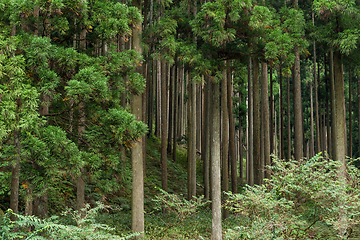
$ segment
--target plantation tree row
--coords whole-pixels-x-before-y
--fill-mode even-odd
[[[0,131],[1,147],[0,178],[2,183],[0,200],[18,214],[20,208],[27,215],[48,216],[48,204],[73,205],[80,211],[90,199],[87,193],[100,192],[105,196],[132,190],[132,229],[136,232],[144,232],[144,181],[146,174],[146,139],[155,136],[161,140],[161,156],[159,160],[162,175],[161,188],[168,192],[168,159],[177,162],[176,148],[183,147],[187,148],[188,170],[188,199],[201,194],[212,201],[212,239],[221,239],[221,216],[228,218],[228,209],[221,209],[222,191],[237,193],[239,184],[261,184],[271,176],[271,153],[282,159],[295,159],[310,158],[321,151],[332,159],[345,163],[345,156],[359,157],[360,135],[360,99],[359,59],[356,53],[359,37],[359,7],[356,1],[297,1],[292,2],[223,0],[209,1],[109,1],[86,0],[64,1],[2,1],[1,5],[0,62]],[[342,164],[338,175],[344,178]],[[126,154],[131,157],[131,163],[126,161]],[[197,173],[201,173],[203,178],[197,180]]]

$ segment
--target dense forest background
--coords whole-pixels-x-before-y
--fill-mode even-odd
[[[168,232],[186,222],[189,227],[201,217],[211,220],[211,226],[204,228],[196,224],[196,233],[188,233],[183,229],[173,238],[252,239],[302,239],[334,236],[334,240],[359,236],[355,230],[359,222],[359,176],[357,159],[360,155],[360,60],[358,52],[360,25],[359,2],[348,0],[282,1],[220,0],[208,1],[135,0],[131,1],[97,0],[0,0],[0,208],[2,227],[0,233],[4,239],[39,236],[49,239],[81,238],[82,232],[88,232],[88,239],[113,238],[164,238]],[[152,215],[178,220],[170,221],[149,226],[144,219]],[[131,219],[117,230],[105,227],[122,218]],[[66,217],[55,220],[65,210],[74,220],[66,223]],[[102,226],[98,220],[107,218]]]

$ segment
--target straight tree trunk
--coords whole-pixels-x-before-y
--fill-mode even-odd
[[[292,157],[291,156],[291,128],[290,113],[291,109],[290,100],[290,78],[288,74],[287,76],[287,133],[288,145],[287,150],[288,148],[288,154],[287,158],[289,161]]]
[[[222,183],[223,191],[228,192],[229,190],[229,164],[228,166],[229,160],[228,162],[229,157],[228,152],[229,154],[229,119],[228,106],[227,102],[228,100],[227,93],[228,95],[227,86],[228,84],[226,70],[223,70],[223,73],[221,85],[221,100],[222,132],[221,130],[222,136]],[[224,208],[223,211],[223,218],[226,219],[229,217],[229,213],[228,209]]]
[[[195,82],[191,81],[191,83],[189,80],[188,88],[189,86],[188,113],[188,157],[188,197],[189,201],[192,197],[196,196],[196,86]]]
[[[336,152],[336,145],[337,145],[335,136],[337,135],[335,134],[336,128],[336,118],[335,99],[335,85],[334,78],[335,80],[334,67],[334,62],[333,49],[331,49],[330,52],[330,85],[331,105],[331,116],[332,120],[331,131],[332,136],[331,143],[332,148],[331,151],[331,157],[334,159],[336,155],[335,150]]]
[[[310,130],[311,134],[310,147],[310,154],[309,152],[310,158],[314,156],[315,152],[314,147],[314,125],[313,102],[313,86],[311,82],[309,83],[310,87]]]
[[[252,65],[252,60],[250,56],[249,60],[248,73],[248,148],[247,169],[247,176],[248,184],[251,186],[255,185],[254,184],[254,180],[253,149],[253,115],[253,96]]]
[[[294,102],[295,124],[295,137],[294,142],[295,148],[294,146],[295,158],[297,160],[299,160],[303,158],[303,128],[302,107],[301,87],[300,68],[300,55],[298,50],[298,46],[295,46],[295,55],[294,76]]]
[[[167,127],[168,129],[167,122],[167,101],[166,94],[167,96],[166,81],[166,65],[164,60],[161,60],[161,97],[160,95],[161,103],[160,102],[161,110],[161,132],[160,130],[161,136],[161,155],[162,183],[162,188],[164,191],[168,191],[167,169]]]
[[[341,166],[339,170],[339,181],[345,185],[346,177],[345,173],[346,169],[345,150],[345,140],[346,142],[345,133],[345,120],[344,111],[345,109],[344,92],[343,71],[341,61],[341,56],[339,52],[335,52],[334,57],[334,68],[335,76],[334,80],[335,100],[335,117],[334,140],[337,142],[332,144],[334,149],[334,160],[340,162]],[[341,236],[345,236],[347,228],[346,212],[343,209],[340,213],[339,231]]]
[[[138,142],[131,149],[132,176],[132,201],[131,205],[132,225],[132,231],[137,232],[144,233],[144,179],[143,168],[144,170],[143,161],[143,150],[142,142]],[[142,109],[143,103],[142,98],[142,94],[136,95],[132,93],[131,100],[131,109],[137,121],[143,121],[143,113]],[[142,26],[140,23],[137,28],[133,30],[132,41],[133,49],[141,54],[142,54],[142,49],[140,43],[140,37],[142,33]],[[142,0],[133,0],[133,6],[137,8],[141,11],[142,7]],[[141,66],[138,66],[137,71],[143,75],[143,70]],[[142,238],[143,234],[138,237],[138,238]]]
[[[212,211],[212,240],[222,240],[222,233],[221,210],[221,192],[220,161],[220,106],[219,91],[220,87],[218,83],[215,83],[212,78],[212,98],[213,98],[211,106],[212,106],[212,112],[211,135],[212,137],[210,146],[211,150],[211,179]]]
[[[283,84],[282,67],[280,64],[279,75],[280,94],[279,99],[279,111],[280,113],[279,118],[280,116],[279,123],[279,127],[280,133],[279,131],[280,138],[279,142],[280,144],[279,148],[280,154],[280,159],[284,159],[285,158],[284,145],[284,118],[283,101],[283,97],[284,93]]]
[[[273,85],[273,74],[271,66],[270,68],[270,153],[273,154],[274,154],[275,150],[274,143],[275,142],[274,139],[274,102]]]
[[[316,136],[315,143],[314,143],[316,147],[316,153],[318,153],[321,151],[320,148],[320,141],[319,116],[319,112],[318,105],[319,107],[318,100],[318,82],[317,73],[316,54],[316,44],[314,40],[313,45],[313,59],[314,75],[315,93],[315,122]],[[314,12],[312,12],[312,20],[313,26],[315,25],[314,20]]]
[[[176,84],[178,69],[176,65],[174,65],[174,69],[173,84],[174,89],[173,90],[173,95],[174,97],[173,102],[174,108],[173,115],[174,113],[173,120],[173,130],[172,128],[173,134],[173,161],[176,162],[177,160],[177,156],[176,152],[177,148],[177,140],[176,142],[177,136],[177,120],[178,116],[177,113],[178,105],[178,101],[177,86],[176,88],[177,82]]]
[[[268,83],[268,68],[267,63],[263,62],[261,64],[262,78],[261,76],[262,81],[261,86],[262,87],[261,91],[262,103],[262,111],[264,118],[263,128],[264,144],[264,162],[265,166],[269,166],[271,165],[270,160],[270,131],[269,110],[269,104]],[[269,171],[266,167],[265,174],[266,179],[270,179],[271,175],[270,174],[270,169]]]
[[[210,114],[211,108],[211,94],[210,90],[211,90],[209,78],[205,76],[206,80],[204,81],[206,82],[204,95],[204,139],[203,137],[204,150],[202,151],[203,163],[203,169],[204,175],[203,173],[204,189],[204,196],[206,200],[210,200],[210,184],[209,180],[210,174],[209,176],[210,159],[209,161],[210,155],[210,137],[209,137],[211,129],[211,123],[209,120],[211,117],[211,112]]]
[[[235,128],[233,112],[233,103],[232,98],[233,92],[233,88],[232,73],[230,67],[230,63],[228,59],[227,64],[227,99],[228,109],[229,131],[229,156],[231,164],[231,180],[232,188],[231,188],[233,193],[237,193],[237,165],[236,157],[235,136]]]
[[[349,146],[348,156],[351,158],[352,158],[352,150],[353,152],[352,145],[353,147],[352,142],[352,80],[351,69],[349,69],[349,139],[348,143],[349,142],[348,146]]]
[[[254,116],[253,123],[253,131],[254,135],[253,144],[253,153],[254,175],[254,184],[260,185],[262,182],[261,173],[263,169],[262,170],[260,155],[260,120],[260,98],[259,69],[259,65],[258,58],[254,56],[253,61],[253,112]]]

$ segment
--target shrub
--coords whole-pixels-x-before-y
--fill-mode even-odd
[[[355,226],[360,222],[359,199],[360,190],[359,183],[360,172],[350,161],[346,166],[346,173],[339,175],[341,163],[325,158],[319,154],[309,160],[293,161],[281,160],[274,158],[273,165],[269,167],[272,171],[272,176],[263,186],[247,186],[244,192],[240,194],[229,194],[229,199],[227,206],[245,219],[241,226],[227,231],[227,237],[232,239],[237,238],[262,239],[306,239],[316,222],[323,222],[332,228],[341,239],[349,237]]]

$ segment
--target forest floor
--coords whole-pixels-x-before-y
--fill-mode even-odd
[[[176,213],[169,211],[165,214],[160,210],[156,209],[154,200],[160,193],[159,188],[161,188],[160,143],[157,139],[153,138],[147,141],[147,156],[145,186],[145,233],[146,239],[211,239],[211,212],[210,203],[202,207],[197,211],[187,217],[183,217]],[[185,198],[187,194],[187,161],[186,148],[182,144],[178,149],[176,163],[171,160],[169,155],[168,166],[168,192]],[[130,233],[131,225],[131,214],[130,209],[113,214],[103,214],[99,221],[113,227],[122,233],[126,232]],[[300,239],[326,239],[331,240],[339,239],[333,229],[329,226],[322,222],[317,222],[308,233],[308,235]],[[222,222],[224,237],[229,229],[235,229],[244,223],[250,221],[242,216],[230,213],[230,217]],[[197,196],[203,195],[202,164],[198,156],[197,171]],[[360,230],[354,230],[349,239],[360,239]],[[247,239],[241,237],[237,238],[232,237],[227,239]],[[238,189],[241,191],[241,184]],[[128,199],[130,205],[131,199]]]

